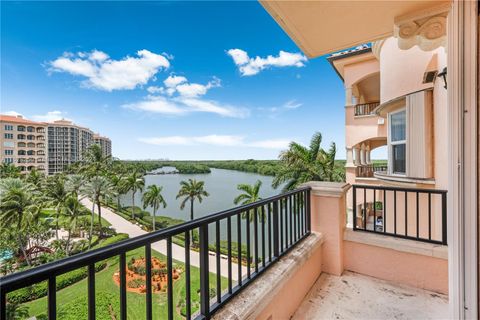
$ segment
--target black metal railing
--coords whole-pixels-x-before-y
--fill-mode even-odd
[[[177,236],[183,236],[185,284],[185,318],[207,319],[223,305],[248,285],[259,275],[266,270],[295,245],[310,234],[310,187],[305,187],[253,203],[224,211],[97,249],[89,251],[21,272],[8,275],[0,279],[0,319],[6,319],[6,308],[9,293],[44,281],[48,282],[47,314],[49,319],[57,319],[56,278],[60,275],[79,268],[88,268],[87,285],[87,297],[88,319],[93,320],[96,316],[96,302],[95,263],[115,257],[119,257],[119,308],[117,319],[127,319],[127,252],[135,249],[144,248],[145,264],[145,319],[152,319],[153,302],[152,297],[152,244],[161,241],[166,241],[166,258],[167,284],[166,297],[167,319],[173,319],[177,308],[173,301],[172,240]],[[200,306],[192,305],[192,296],[198,292],[193,289],[190,275],[191,263],[191,251],[198,249],[199,259],[200,288],[199,293]],[[227,270],[222,277],[221,267],[221,237],[222,233],[227,242],[226,258],[227,262]],[[215,297],[211,296],[210,277],[214,277],[216,282]],[[215,274],[211,268],[209,262],[209,255],[215,255]],[[190,233],[198,229],[200,239],[196,244]],[[232,244],[235,240],[239,244],[236,256],[232,255]],[[213,240],[214,253],[210,252],[208,240]],[[221,283],[222,279],[228,283],[222,291]],[[232,276],[237,271],[236,282]],[[246,245],[246,253],[240,248]],[[226,224],[226,230],[219,227]],[[160,307],[155,304],[155,311]],[[200,309],[195,312],[194,307]],[[211,230],[214,236],[210,237]]]
[[[388,166],[384,164],[385,165],[377,164],[373,164],[373,169],[374,173],[386,173],[388,170]]]
[[[390,187],[367,185],[353,185],[352,205],[353,213],[353,230],[369,232],[413,240],[447,245],[447,190]]]
[[[374,114],[373,111],[378,107],[380,103],[378,102],[373,102],[369,103],[364,103],[355,105],[355,111],[354,115],[357,116],[362,116]]]

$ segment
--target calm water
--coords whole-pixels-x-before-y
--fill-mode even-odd
[[[274,177],[231,170],[217,169],[212,168],[210,174],[179,174],[145,175],[145,189],[150,185],[155,184],[163,187],[162,193],[167,204],[165,209],[162,208],[158,210],[157,215],[166,216],[186,220],[190,220],[190,208],[189,204],[182,210],[180,210],[181,199],[176,200],[176,196],[180,188],[180,181],[191,179],[195,179],[205,181],[205,190],[211,195],[204,198],[202,204],[195,200],[194,207],[194,213],[196,218],[204,216],[234,207],[233,199],[241,192],[237,190],[237,184],[253,184],[258,180],[262,181],[260,192],[262,199],[281,193],[281,187],[274,189],[270,186]],[[123,206],[131,206],[131,193],[122,196],[121,201]],[[135,205],[141,207],[142,203],[141,200],[142,196],[142,192],[137,192],[135,196]],[[145,209],[152,214],[152,208]]]
[[[235,207],[233,200],[241,192],[237,190],[237,184],[253,184],[258,180],[262,181],[262,185],[260,189],[260,197],[265,198],[281,193],[282,185],[277,189],[270,187],[274,177],[231,170],[217,169],[212,168],[210,174],[179,174],[145,175],[145,189],[150,185],[155,184],[163,187],[163,195],[168,207],[159,209],[156,215],[182,219],[186,221],[190,220],[190,207],[188,203],[184,210],[180,210],[181,199],[176,200],[176,196],[180,188],[180,181],[184,180],[193,179],[205,181],[205,190],[211,195],[203,199],[202,204],[195,200],[194,207],[194,212],[195,218],[204,216]],[[220,224],[220,232],[221,240],[227,240],[227,222],[225,218]],[[232,217],[232,241],[237,241],[237,221],[236,217]],[[209,224],[209,243],[215,243],[215,224]],[[131,206],[131,192],[121,197],[121,202],[123,206]],[[246,234],[246,220],[241,218],[242,230],[242,243],[245,244]],[[137,192],[135,196],[135,206],[142,206],[141,199],[143,193]],[[250,235],[253,243],[253,224],[252,222]],[[259,246],[261,246],[260,231],[259,231]],[[152,208],[145,209],[152,214]],[[268,248],[266,248],[266,254],[268,254]]]

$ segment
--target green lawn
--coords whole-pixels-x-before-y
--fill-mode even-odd
[[[113,280],[113,274],[118,271],[118,257],[108,260],[108,266],[103,270],[96,274],[96,301],[97,319],[111,320],[113,314],[118,320],[119,316],[119,288]],[[57,310],[60,319],[85,319],[87,314],[87,306],[86,302],[87,292],[87,280],[85,279],[57,292]],[[129,319],[145,319],[145,295],[135,293],[127,292],[127,310]],[[175,319],[183,319],[180,312],[181,308],[181,302],[184,301],[185,293],[185,275],[183,271],[180,278],[174,282],[173,296],[174,296]],[[167,297],[165,292],[153,294],[153,315],[154,319],[165,319],[167,316]],[[195,267],[191,267],[191,281],[192,313],[199,309],[199,269]],[[39,299],[24,304],[29,308],[30,316],[41,316],[46,314],[47,306],[47,297]],[[144,250],[140,248],[127,253],[127,261],[132,257],[139,257],[143,256]],[[211,273],[210,276],[210,288],[216,288],[216,275]],[[152,255],[164,261],[166,260],[165,256],[160,254],[156,251],[152,251]],[[184,269],[184,264],[174,260],[174,268],[179,268]],[[222,277],[222,290],[226,289],[228,284],[227,279]]]

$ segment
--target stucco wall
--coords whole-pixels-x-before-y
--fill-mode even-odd
[[[402,284],[446,294],[448,293],[448,261],[445,259],[410,253],[397,251],[392,249],[379,247],[365,244],[348,241],[344,241],[344,262],[345,270],[356,272],[378,278]]]
[[[313,286],[321,273],[322,251],[322,246],[318,246],[311,256],[295,273],[289,280],[285,282],[282,288],[272,299],[269,303],[255,319],[261,320],[280,319],[288,319],[293,315],[300,305],[312,286]]]
[[[404,95],[420,90],[432,87],[432,83],[422,84],[423,75],[427,69],[442,70],[444,66],[443,64],[446,55],[445,50],[442,46],[434,51],[426,52],[415,46],[408,50],[401,50],[398,48],[397,39],[392,37],[385,40],[380,53],[380,90],[381,104]],[[437,83],[443,81],[439,78]]]

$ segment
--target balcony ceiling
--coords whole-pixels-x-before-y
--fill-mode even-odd
[[[419,1],[394,1],[390,0],[378,1],[285,1],[278,0],[271,1],[261,0],[261,4],[309,58],[313,58],[376,40],[388,37],[393,35],[394,23],[395,18],[410,15],[420,11],[427,12],[432,9],[450,3],[450,1],[429,0]]]

